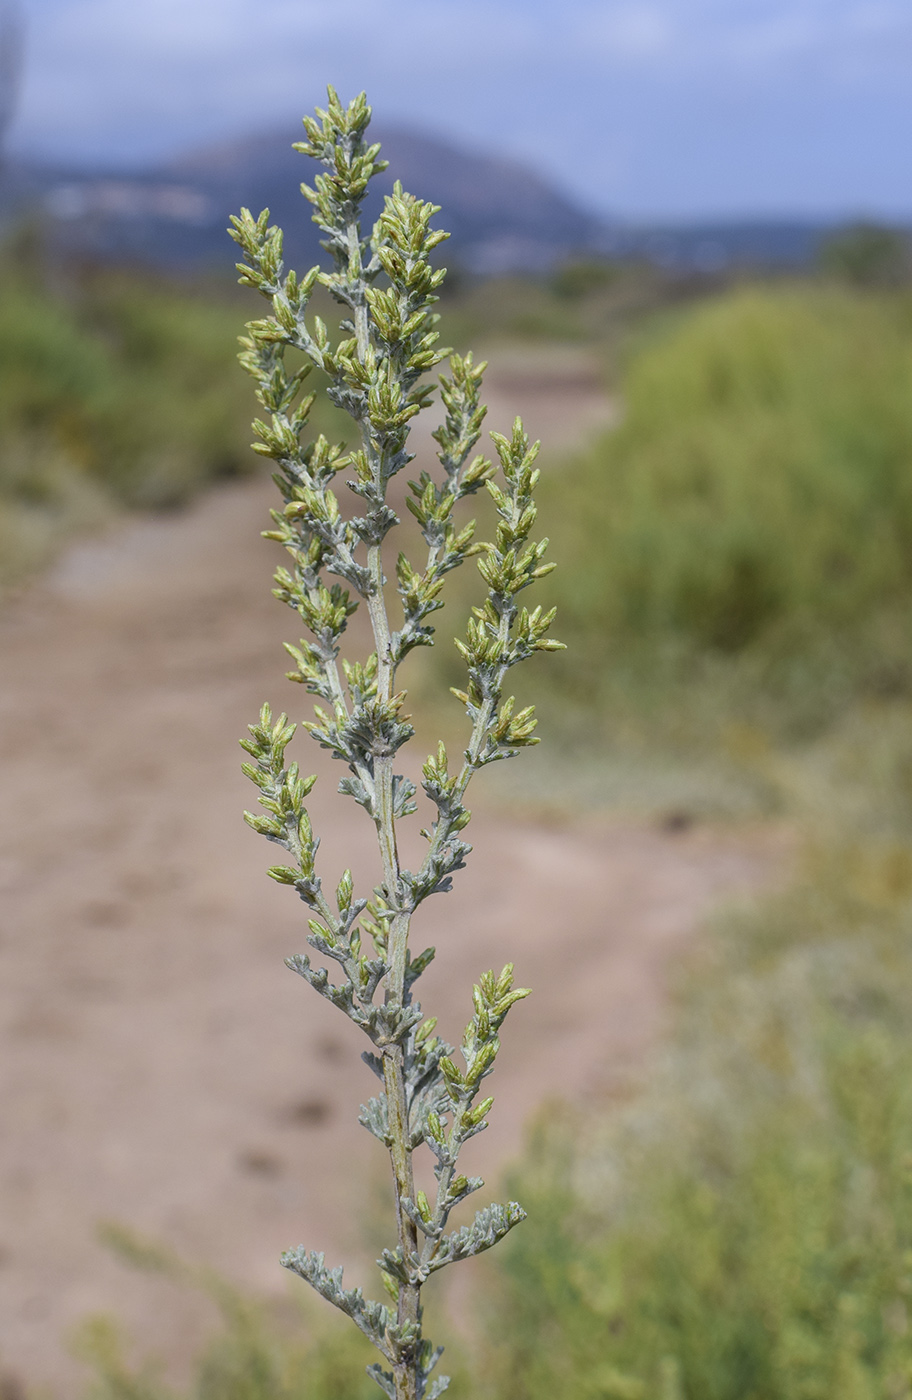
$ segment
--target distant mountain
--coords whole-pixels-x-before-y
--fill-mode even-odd
[[[636,226],[603,219],[579,207],[524,164],[494,155],[465,152],[441,140],[403,129],[376,129],[391,168],[376,180],[367,207],[368,223],[377,218],[383,197],[398,177],[406,188],[443,207],[437,223],[453,234],[443,253],[447,263],[481,275],[545,271],[569,259],[599,256],[645,259],[675,272],[711,272],[734,266],[783,267],[807,265],[814,257],[821,239],[837,226],[833,222],[746,220],[700,224]],[[177,269],[232,269],[235,253],[225,231],[229,216],[245,205],[257,213],[266,206],[285,231],[288,262],[305,267],[320,258],[319,233],[311,221],[311,207],[298,193],[301,180],[313,180],[315,164],[292,150],[288,130],[205,148],[155,168],[140,170],[89,170],[9,163],[0,173],[0,224],[38,212],[46,221],[52,246],[62,253],[107,260],[142,262]]]
[[[231,266],[233,250],[225,232],[229,216],[245,205],[257,213],[266,206],[285,231],[289,261],[307,264],[320,257],[319,232],[311,221],[312,208],[299,194],[300,181],[313,179],[315,164],[292,149],[287,131],[206,148],[154,169],[142,171],[88,171],[12,166],[0,181],[0,211],[40,207],[52,220],[55,242],[69,250],[103,258],[134,259],[168,265]],[[501,157],[467,153],[432,138],[396,129],[376,133],[391,168],[373,182],[366,210],[368,223],[375,219],[395,177],[408,189],[442,206],[438,224],[453,234],[446,251],[450,262],[487,275],[510,270],[541,271],[574,254],[595,248],[605,232],[601,220],[576,207],[533,171]]]
[[[746,219],[728,222],[720,221],[679,225],[619,226],[606,231],[599,248],[605,255],[623,258],[640,258],[673,271],[692,271],[708,273],[734,267],[751,267],[770,269],[805,266],[815,261],[822,240],[840,226],[836,221]]]

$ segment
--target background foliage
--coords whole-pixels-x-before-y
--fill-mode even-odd
[[[239,388],[235,351],[239,316],[236,288],[216,282],[196,286],[169,282],[139,272],[46,267],[26,231],[0,255],[0,586],[13,582],[48,560],[72,533],[101,524],[119,509],[169,509],[182,505],[206,482],[248,472],[255,461],[249,450],[249,407]]]
[[[912,967],[909,851],[856,849],[820,854],[795,887],[758,910],[720,925],[681,993],[676,1034],[648,1090],[626,1109],[584,1122],[561,1116],[539,1132],[516,1184],[531,1204],[528,1228],[512,1242],[500,1287],[490,1295],[493,1393],[500,1397],[692,1397],[697,1400],[852,1400],[909,1395],[912,1368],[909,1305],[912,1288],[912,1039],[910,1017]]]
[[[566,268],[553,280],[456,286],[447,305],[449,340],[530,338],[590,343],[621,397],[622,425],[542,480],[555,557],[561,636],[571,643],[557,691],[541,669],[536,697],[564,745],[558,775],[569,800],[613,801],[652,815],[785,815],[805,856],[795,883],[753,910],[720,918],[680,981],[674,1032],[662,1063],[628,1104],[600,1104],[584,1119],[556,1107],[534,1136],[514,1182],[531,1215],[510,1243],[478,1324],[488,1337],[478,1394],[586,1400],[899,1400],[910,1393],[912,977],[912,302],[903,282],[859,264],[872,250],[859,238],[827,254],[825,277],[792,282],[673,288],[643,269]],[[13,248],[0,276],[0,575],[8,582],[45,559],[65,536],[122,508],[175,507],[207,480],[248,469],[248,408],[232,366],[239,307],[232,289],[176,287],[131,275],[72,271],[55,279]],[[302,1349],[253,1307],[224,1293],[225,1324],[187,1393],[197,1400],[294,1400],[363,1394],[362,1357],[333,1336]],[[98,1400],[151,1400],[167,1393],[157,1376],[128,1365],[109,1328],[96,1323],[83,1340],[96,1368]],[[455,669],[445,645],[428,659],[434,688]]]

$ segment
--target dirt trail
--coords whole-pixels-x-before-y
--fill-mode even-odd
[[[382,1153],[355,1123],[358,1103],[373,1090],[356,1031],[283,967],[284,956],[303,947],[303,906],[264,876],[270,852],[239,820],[252,795],[238,770],[238,738],[264,698],[298,712],[304,695],[283,682],[282,640],[296,635],[290,615],[268,596],[275,549],[257,538],[272,490],[260,481],[221,488],[180,516],[126,523],[104,539],[75,547],[48,578],[11,603],[0,617],[2,748],[0,991],[0,1371],[75,1397],[82,1375],[62,1339],[87,1312],[119,1314],[146,1350],[185,1360],[211,1319],[162,1282],[126,1271],[96,1240],[98,1220],[120,1220],[264,1293],[285,1290],[278,1252],[302,1241],[340,1261],[354,1259],[364,1207],[348,1223],[346,1202],[368,1200],[383,1175]],[[451,1039],[465,1022],[472,978],[510,958],[536,995],[515,1012],[494,1086],[499,1105],[468,1166],[496,1172],[518,1147],[524,1120],[549,1094],[599,1092],[655,1038],[668,964],[714,899],[765,880],[777,861],[776,842],[758,835],[698,831],[675,835],[611,824],[550,828],[477,816],[470,831],[478,850],[453,893],[432,906],[432,938],[443,955],[422,986]],[[503,427],[517,407],[546,441],[565,442],[608,420],[611,411],[585,365],[570,355],[556,383],[530,360],[511,362],[493,386],[491,424]],[[303,754],[321,774],[315,800],[323,872],[337,874],[355,846],[371,873],[370,825],[351,804],[333,795],[340,771],[320,754]]]

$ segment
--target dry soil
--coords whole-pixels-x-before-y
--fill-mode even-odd
[[[185,1364],[212,1317],[167,1284],[124,1268],[97,1240],[98,1221],[121,1221],[265,1295],[286,1290],[279,1252],[301,1241],[359,1269],[358,1232],[384,1174],[381,1149],[356,1123],[357,1104],[373,1090],[356,1031],[283,966],[283,957],[304,947],[304,906],[263,876],[273,852],[239,820],[253,793],[239,772],[238,739],[264,699],[302,713],[304,694],[283,681],[282,639],[297,639],[294,621],[268,592],[276,548],[258,538],[273,489],[261,478],[215,490],[180,515],[123,522],[105,537],[74,546],[49,575],[6,604],[0,616],[3,804],[0,808],[0,1366],[9,1395],[25,1380],[61,1397],[78,1395],[84,1374],[67,1350],[67,1336],[87,1313],[118,1315],[147,1350]],[[473,1144],[471,1167],[493,1177],[521,1144],[523,1124],[547,1096],[604,1092],[652,1043],[660,1026],[668,967],[714,901],[769,879],[781,849],[767,833],[702,829],[676,833],[604,820],[560,827],[478,812],[469,831],[477,850],[452,894],[433,903],[425,926],[441,954],[422,991],[452,1040],[470,1012],[470,983],[484,969],[510,960],[535,995],[514,1011],[493,1088],[498,1100],[489,1131]],[[493,384],[491,421],[502,428],[517,407],[547,442],[566,444],[610,420],[611,408],[586,362],[569,352],[558,366],[528,357],[509,360]],[[350,862],[373,879],[370,824],[350,802],[334,795],[339,766],[306,748],[301,759],[322,777],[313,798],[326,878]]]

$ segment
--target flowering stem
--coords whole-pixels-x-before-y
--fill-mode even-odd
[[[271,867],[271,878],[293,887],[311,911],[307,944],[342,970],[337,983],[305,953],[289,958],[289,966],[348,1017],[372,1042],[365,1058],[382,1083],[382,1092],[361,1108],[360,1121],[389,1151],[394,1185],[397,1242],[377,1260],[395,1309],[342,1287],[342,1274],[301,1246],[282,1261],[355,1322],[382,1355],[369,1372],[391,1400],[436,1400],[449,1381],[430,1378],[440,1354],[422,1334],[421,1290],[432,1272],[491,1247],[525,1216],[516,1203],[480,1209],[471,1224],[446,1234],[451,1211],[485,1183],[458,1174],[457,1161],[464,1142],[484,1129],[493,1099],[478,1097],[499,1049],[498,1031],[511,1006],[528,993],[513,986],[513,966],[483,974],[473,990],[474,1013],[462,1040],[463,1069],[412,998],[412,987],[435,955],[433,947],[414,958],[408,946],[412,916],[430,895],[447,891],[472,848],[460,836],[471,818],[462,801],[474,772],[535,742],[532,708],[517,711],[502,691],[508,669],[538,651],[561,647],[547,636],[554,613],[518,608],[516,595],[551,570],[541,562],[547,542],[531,543],[536,454],[517,419],[510,439],[492,433],[502,478],[484,455],[472,456],[486,411],[479,401],[483,366],[455,354],[439,384],[446,420],[435,433],[442,476],[421,472],[408,501],[428,548],[421,572],[401,553],[395,570],[403,626],[391,629],[383,543],[400,521],[387,502],[388,481],[412,459],[406,448],[411,419],[431,401],[425,374],[443,359],[431,310],[445,271],[431,267],[430,254],[447,235],[429,226],[436,209],[395,187],[369,240],[361,236],[360,209],[370,180],[386,167],[365,137],[371,113],[362,94],[345,109],[330,88],[328,107],[305,121],[306,140],[297,147],[324,167],[307,194],[333,260],[333,271],[285,272],[281,231],[243,209],[230,231],[244,253],[240,280],[268,297],[272,314],[248,325],[241,356],[270,422],[256,421],[257,451],[273,460],[283,502],[267,535],[285,547],[293,566],[277,570],[275,594],[297,612],[310,636],[287,648],[295,666],[289,677],[325,703],[303,727],[348,768],[338,787],[369,813],[376,829],[384,879],[369,897],[356,898],[351,871],[343,872],[333,902],[325,895],[315,862],[317,847],[305,801],[314,783],[284,758],[296,727],[265,706],[243,745],[251,759],[243,768],[259,790],[260,814],[244,814],[250,826],[287,851],[291,864]],[[444,576],[475,554],[487,592],[458,645],[468,667],[467,689],[458,692],[471,727],[460,771],[451,776],[443,743],[423,766],[423,791],[435,810],[425,857],[416,873],[401,867],[396,823],[415,812],[416,787],[394,769],[396,752],[413,735],[395,685],[399,665],[414,647],[434,644],[430,615],[440,607]],[[359,431],[357,450],[302,438],[312,400],[300,396],[308,368],[289,373],[284,356],[292,348],[329,376],[329,398],[350,413]],[[474,522],[456,530],[453,508],[483,486],[490,492],[499,520],[493,543],[474,543]],[[374,650],[359,661],[339,660],[347,619],[363,602],[371,621]],[[307,320],[309,297],[319,284],[346,310],[337,344],[318,315]],[[423,1147],[434,1157],[437,1189],[433,1204],[414,1186],[413,1153]],[[344,516],[332,483],[345,468],[362,513]]]

